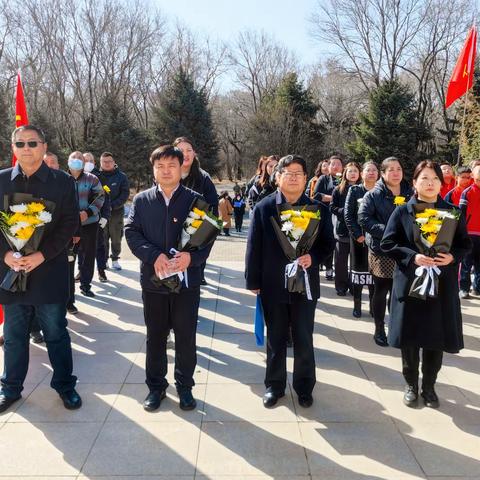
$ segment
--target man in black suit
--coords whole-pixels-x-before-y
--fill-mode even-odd
[[[317,200],[312,200],[304,194],[307,177],[307,167],[304,159],[295,155],[288,155],[280,160],[278,167],[278,190],[264,199],[256,205],[249,233],[246,260],[246,288],[260,295],[267,329],[267,364],[265,380],[266,392],[263,399],[264,406],[268,408],[273,407],[284,394],[287,379],[286,368],[286,359],[288,332],[288,325],[292,326],[294,353],[293,387],[298,396],[300,406],[309,407],[313,403],[312,393],[315,383],[315,364],[313,344],[313,332],[316,303],[320,295],[319,272],[319,265],[331,251],[334,241],[326,209]],[[305,205],[318,205],[321,215],[318,236],[309,253],[298,258],[299,266],[307,269],[311,290],[312,300],[308,300],[306,295],[297,293],[289,293],[285,287],[285,267],[290,261],[284,253],[276,237],[271,221],[271,217],[278,217],[277,205],[289,202],[292,206]]]
[[[4,309],[5,362],[4,373],[1,379],[0,400],[0,412],[4,411],[20,398],[29,363],[29,328],[32,318],[37,321],[43,333],[53,370],[51,385],[59,394],[66,408],[75,410],[81,406],[81,398],[75,390],[76,377],[72,375],[73,363],[70,337],[67,329],[66,306],[69,295],[69,273],[67,247],[78,226],[79,213],[73,179],[62,171],[51,169],[42,161],[47,149],[44,133],[35,126],[21,126],[14,131],[12,137],[12,148],[17,160],[17,166],[0,171],[0,198],[3,202],[5,195],[13,193],[27,193],[55,203],[51,222],[47,224],[37,252],[17,258],[4,237],[0,234],[0,282],[11,268],[28,271],[27,291],[23,292],[12,292],[0,289],[0,302]]]
[[[173,329],[175,336],[175,382],[180,401],[180,408],[188,411],[197,407],[191,391],[194,384],[193,375],[196,364],[196,331],[200,298],[201,265],[207,260],[211,246],[197,251],[176,253],[171,259],[169,253],[172,248],[177,248],[183,225],[189,213],[193,200],[201,196],[180,184],[183,153],[169,144],[155,149],[150,158],[156,183],[155,186],[135,196],[125,227],[126,240],[131,250],[141,261],[141,282],[145,324],[147,328],[146,381],[150,391],[143,404],[145,410],[153,411],[159,408],[161,401],[165,398],[168,385],[166,378],[168,362],[166,349],[168,332]],[[176,293],[164,286],[159,286],[154,277],[166,277],[173,272],[186,272],[180,291]]]

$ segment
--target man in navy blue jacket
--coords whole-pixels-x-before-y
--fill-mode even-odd
[[[5,317],[4,333],[5,341],[4,349],[5,359],[4,373],[1,379],[0,400],[0,412],[7,410],[11,404],[20,398],[29,363],[29,327],[32,316],[38,322],[44,336],[53,371],[51,385],[59,394],[66,408],[75,409],[81,406],[81,398],[75,390],[76,377],[72,375],[73,363],[70,337],[67,329],[66,306],[69,295],[69,274],[67,247],[79,224],[79,213],[73,179],[63,171],[50,169],[43,161],[47,146],[43,132],[35,126],[23,126],[16,129],[12,136],[12,147],[17,160],[16,167],[0,171],[0,198],[3,204],[4,195],[15,193],[26,193],[55,203],[51,222],[47,223],[37,252],[17,258],[2,234],[0,238],[0,282],[10,269],[21,269],[28,272],[27,292],[12,292],[0,289],[0,302],[3,306]]]
[[[315,364],[313,344],[313,332],[316,303],[320,295],[319,272],[319,265],[330,253],[334,244],[330,219],[326,208],[316,200],[312,200],[304,194],[307,180],[307,167],[304,159],[298,156],[289,155],[280,160],[278,167],[278,190],[261,201],[256,205],[249,233],[246,258],[246,288],[260,295],[267,329],[267,364],[265,380],[266,392],[263,399],[264,406],[268,408],[273,407],[284,394],[287,379],[286,368],[286,356],[289,323],[291,324],[294,350],[294,362],[293,387],[299,398],[299,404],[304,407],[310,407],[313,401],[312,394],[315,383]],[[271,217],[278,217],[277,205],[289,202],[292,206],[303,205],[318,205],[321,215],[318,237],[309,253],[298,258],[299,266],[307,269],[311,291],[312,300],[308,300],[306,295],[297,293],[289,293],[285,287],[285,266],[291,262],[283,252],[272,225]]]
[[[206,260],[212,247],[190,252],[176,253],[172,259],[169,253],[172,248],[177,248],[183,224],[189,213],[193,200],[201,196],[180,184],[183,153],[169,144],[155,149],[150,158],[156,183],[155,186],[135,196],[126,224],[125,233],[127,242],[134,255],[141,259],[141,270],[140,277],[144,307],[144,316],[147,329],[146,374],[146,382],[150,391],[144,402],[144,409],[148,411],[156,410],[165,396],[168,385],[166,378],[168,362],[166,349],[168,332],[173,328],[175,336],[175,381],[180,400],[180,408],[188,411],[197,407],[191,391],[194,384],[193,375],[196,364],[196,331],[200,298],[201,266]],[[167,276],[170,272],[187,272],[179,293],[175,293],[162,286],[158,286],[151,280],[157,276]]]

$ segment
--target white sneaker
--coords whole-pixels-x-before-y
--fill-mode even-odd
[[[119,271],[123,269],[122,268],[118,261],[116,260],[114,261],[112,261],[112,269],[115,270]]]

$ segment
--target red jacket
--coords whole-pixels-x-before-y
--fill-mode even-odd
[[[458,207],[460,203],[461,196],[463,192],[468,186],[464,188],[460,187],[461,186],[456,186],[456,187],[448,192],[445,197],[444,200]]]
[[[467,230],[470,235],[480,235],[480,187],[474,184],[464,190],[461,195],[460,206],[465,214],[467,225]]]
[[[455,177],[453,177],[450,183],[443,183],[440,191],[440,195],[444,200],[445,198],[447,193],[453,189],[454,189],[456,184],[456,180]]]

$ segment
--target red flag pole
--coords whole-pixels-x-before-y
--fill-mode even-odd
[[[28,125],[28,116],[21,77],[20,69],[17,73],[17,80],[15,102],[15,122],[16,128],[21,126]],[[12,161],[12,166],[14,166],[16,162],[16,158],[13,154]]]

